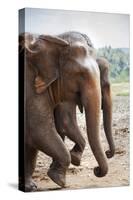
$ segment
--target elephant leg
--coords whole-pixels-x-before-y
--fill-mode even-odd
[[[57,132],[55,131],[57,130],[52,129],[47,135],[46,137],[45,135],[43,139],[41,134],[41,136],[38,135],[38,141],[36,141],[37,149],[38,149],[49,156],[52,157],[53,160],[57,161],[58,165],[59,166],[50,167],[47,173],[50,178],[57,184],[62,187],[64,187],[66,182],[66,171],[71,161],[70,153],[69,152],[65,146],[61,138]],[[39,131],[38,132],[39,134]]]
[[[71,157],[71,161],[73,165],[79,166],[80,164],[81,159],[83,151],[85,147],[85,140],[82,135],[78,127],[76,119],[76,105],[73,103],[65,103],[58,105],[55,110],[55,120],[56,128],[59,134],[62,138],[64,141],[65,136],[63,135],[65,135],[71,140],[75,143],[75,144],[71,151],[70,150]]]
[[[85,140],[81,134],[81,133],[77,125],[78,124],[73,122],[76,122],[70,119],[72,118],[68,118],[67,124],[68,123],[67,125],[66,123],[66,134],[70,140],[71,139],[75,144],[73,148],[72,148],[70,152],[71,156],[71,163],[74,165],[79,166],[81,161],[81,159],[85,146]]]
[[[37,155],[37,151],[36,149],[32,147],[27,144],[26,146],[25,144],[25,190],[26,192],[33,191],[37,189],[37,186],[36,185],[32,179],[32,175],[35,168]]]
[[[62,139],[63,142],[65,139],[65,135],[61,120],[61,116],[59,115],[61,115],[60,110],[58,107],[59,107],[61,106],[57,106],[57,108],[56,110],[55,108],[54,114],[55,126],[57,131]],[[58,168],[59,167],[59,163],[55,160],[53,159],[51,164],[50,167],[51,168]]]
[[[115,152],[115,147],[112,134],[112,103],[111,92],[111,88],[109,78],[109,65],[108,61],[104,58],[98,58],[97,61],[100,70],[101,78],[101,84],[102,102],[103,118],[103,122],[105,134],[109,145],[109,150],[106,151],[106,154],[107,158],[110,158],[114,156]]]

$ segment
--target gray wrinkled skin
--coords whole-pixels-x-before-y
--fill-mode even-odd
[[[100,120],[101,98],[100,73],[98,66],[92,55],[92,46],[88,47],[88,43],[84,38],[80,36],[80,33],[70,32],[70,34],[66,33],[59,37],[49,36],[42,36],[39,38],[32,44],[25,45],[26,51],[25,80],[25,126],[25,191],[29,191],[34,190],[35,186],[32,180],[32,175],[35,167],[37,152],[39,150],[51,157],[57,162],[57,165],[52,165],[48,171],[48,176],[56,183],[62,187],[65,187],[65,179],[66,171],[71,161],[70,153],[65,146],[55,127],[54,116],[54,109],[50,103],[49,98],[47,93],[47,89],[37,90],[35,83],[36,76],[39,76],[41,83],[49,84],[52,80],[53,82],[58,74],[59,77],[59,67],[60,65],[60,70],[63,81],[63,86],[62,95],[64,101],[72,104],[79,105],[85,109],[86,121],[88,140],[99,167],[94,167],[94,173],[98,178],[106,175],[108,171],[108,165],[105,153],[100,140]],[[82,149],[85,145],[83,140]]]

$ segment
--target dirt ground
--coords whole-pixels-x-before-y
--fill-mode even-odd
[[[105,177],[101,178],[97,178],[93,173],[93,169],[97,164],[93,155],[90,149],[87,139],[86,128],[84,114],[81,114],[77,109],[77,114],[78,122],[80,129],[86,140],[86,146],[82,158],[81,165],[78,167],[76,167],[71,164],[67,172],[66,180],[67,184],[65,189],[91,188],[100,187],[121,186],[125,186],[129,185],[129,96],[114,96],[113,99],[113,134],[116,147],[116,153],[113,158],[108,160],[109,168],[109,172]],[[33,179],[34,179],[38,186],[38,191],[51,190],[58,190],[61,188],[53,182],[47,175],[47,171],[51,162],[51,158],[47,156],[40,152],[39,152],[35,171],[33,175]],[[102,118],[101,121],[101,139],[105,150],[109,148],[103,131]],[[68,139],[66,139],[66,144],[69,150],[75,144]],[[102,111],[101,114],[102,116]]]

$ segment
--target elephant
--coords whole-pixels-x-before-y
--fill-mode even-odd
[[[58,132],[64,141],[66,135],[69,139],[71,139],[75,144],[75,145],[71,151],[70,150],[71,158],[71,163],[77,166],[79,166],[84,148],[85,148],[85,141],[79,129],[77,124],[76,113],[76,104],[72,103],[71,104],[66,102],[65,103],[61,103],[57,105],[54,112],[55,118],[55,122],[56,128]],[[112,135],[112,106],[111,91],[109,77],[109,64],[108,62],[105,58],[101,57],[96,59],[98,65],[100,70],[100,79],[101,87],[102,101],[102,105],[101,107],[103,111],[103,121],[104,129],[109,146],[109,150],[106,151],[106,154],[107,158],[111,158],[114,156],[115,152],[115,147]],[[78,106],[81,113],[83,112],[83,109],[79,102]]]
[[[78,34],[78,37],[84,38],[88,46],[89,50],[91,50],[91,55],[95,58],[100,70],[100,79],[101,87],[102,101],[103,119],[104,129],[109,146],[109,150],[106,151],[106,154],[107,158],[112,158],[114,155],[115,151],[115,147],[112,135],[112,106],[111,91],[109,77],[109,63],[106,59],[102,57],[96,58],[95,54],[95,50],[91,41],[87,35],[77,32],[69,32],[64,34],[63,35],[62,33],[61,38],[67,35],[67,37],[71,38],[71,35],[76,34],[74,33]],[[64,141],[65,137],[66,136],[74,142],[75,142],[75,145],[70,152],[71,156],[71,163],[77,166],[79,166],[84,148],[85,148],[85,141],[78,127],[76,117],[76,104],[74,103],[69,104],[71,103],[64,102],[66,103],[61,103],[57,105],[54,112],[55,118],[55,122],[56,128],[58,132]],[[78,104],[79,109],[81,113],[84,112],[80,101]],[[56,168],[58,164],[54,161],[51,165],[52,168],[55,164]]]
[[[53,109],[47,88],[49,84],[51,84],[57,79],[58,75],[58,69],[55,67],[58,66],[58,54],[63,47],[67,45],[67,42],[56,37],[52,38],[52,37],[44,39],[38,38],[34,45],[31,45],[30,46],[32,35],[28,35],[22,34],[19,38],[20,43],[19,44],[19,68],[24,70],[24,134],[24,158],[20,158],[24,160],[24,172],[23,169],[19,172],[20,179],[19,188],[25,191],[29,191],[36,190],[37,185],[33,182],[32,177],[35,168],[37,155],[38,151],[39,150],[46,154],[54,159],[56,159],[61,167],[61,171],[59,168],[53,170],[49,169],[48,175],[54,182],[64,188],[65,182],[65,177],[66,171],[71,161],[70,154],[64,144],[62,140],[56,130],[54,122]],[[47,46],[47,50],[46,52],[45,46]],[[30,50],[31,46],[32,46],[32,50]],[[49,62],[47,61],[49,58]],[[45,80],[45,82],[41,80]],[[40,68],[43,67],[43,69]]]
[[[107,159],[100,140],[100,121],[101,99],[100,71],[97,63],[92,54],[92,48],[89,49],[87,44],[83,37],[79,37],[79,33],[73,32],[70,38],[69,34],[63,34],[59,36],[41,35],[32,43],[25,38],[24,47],[20,45],[20,53],[19,60],[20,67],[24,68],[25,74],[24,87],[25,91],[24,104],[25,108],[24,147],[24,167],[25,169],[23,186],[25,191],[30,191],[37,187],[36,186],[32,179],[32,175],[34,171],[35,167],[37,152],[39,150],[46,154],[56,161],[57,165],[53,167],[50,167],[47,174],[54,182],[62,187],[65,187],[66,177],[66,171],[71,161],[71,156],[64,143],[58,133],[55,126],[54,110],[59,103],[66,102],[72,104],[79,105],[84,108],[86,121],[88,141],[98,164],[98,166],[94,168],[94,174],[98,177],[102,177],[106,175],[108,171],[108,166]],[[24,66],[24,56],[26,61]]]

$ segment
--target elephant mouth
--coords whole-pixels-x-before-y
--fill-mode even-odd
[[[83,105],[82,104],[80,92],[77,92],[77,104],[79,109],[82,114],[83,112]]]

